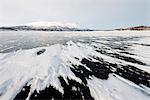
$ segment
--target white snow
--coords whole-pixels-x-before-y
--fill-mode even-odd
[[[75,28],[79,28],[79,25],[75,24],[76,23],[72,23],[58,22],[47,22],[41,21],[39,22],[34,22],[26,24],[24,24],[28,26],[41,27],[64,27]]]
[[[101,80],[95,77],[94,76],[92,80],[88,80],[88,85],[90,89],[91,94],[94,98],[95,96],[95,100],[148,100],[149,98],[150,92],[150,91],[146,90],[144,90],[140,87],[139,87],[132,83],[128,81],[123,79],[120,77],[116,75],[115,76],[111,75],[110,75],[108,79],[109,80]],[[140,91],[145,91],[147,93],[149,93],[149,94],[144,94]]]

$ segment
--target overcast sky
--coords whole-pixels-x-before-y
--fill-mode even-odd
[[[0,0],[0,26],[5,25],[23,24],[32,22],[41,21],[46,21],[67,22],[71,22],[76,23],[89,28],[100,29],[109,29],[113,28],[124,27],[142,25],[150,25],[150,0]]]

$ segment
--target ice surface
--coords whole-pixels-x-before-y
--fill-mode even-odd
[[[117,68],[110,65],[116,64],[118,68],[126,71],[127,66],[129,66],[129,70],[135,72],[138,76],[139,74],[144,75],[143,73],[147,73],[145,75],[140,77],[145,77],[149,82],[150,64],[150,41],[150,35],[148,31],[137,32],[129,31],[121,32],[123,33],[112,31],[114,32],[92,32],[94,33],[86,32],[73,32],[75,33],[67,32],[57,32],[52,33],[46,32],[42,33],[38,32],[33,33],[27,32],[19,33],[15,33],[8,32],[4,33],[0,33],[0,71],[0,100],[9,100],[14,99],[17,94],[21,91],[23,87],[27,85],[30,86],[30,91],[26,99],[30,99],[33,92],[36,91],[40,94],[40,90],[41,91],[50,86],[54,87],[57,90],[64,95],[64,88],[61,84],[59,77],[62,77],[68,85],[68,79],[73,80],[80,84],[85,84],[82,79],[75,74],[72,70],[78,67],[84,66],[85,70],[81,73],[85,74],[84,71],[86,70],[90,72],[94,70],[88,65],[83,63],[83,59],[87,59],[92,62],[95,63],[99,62],[98,58],[102,59],[110,66],[106,66],[112,71],[109,75],[108,79],[104,80],[93,74],[85,78],[90,91],[92,97],[97,100],[125,100],[129,99],[134,100],[148,100],[150,97],[150,86],[143,83],[139,84],[129,79],[124,77],[119,73],[115,72]],[[79,90],[75,87],[71,88],[75,91]],[[132,66],[137,69],[133,70]],[[10,52],[6,50],[11,49]],[[19,44],[23,42],[25,44]],[[139,69],[140,71],[136,70]],[[76,67],[73,66],[76,65]]]

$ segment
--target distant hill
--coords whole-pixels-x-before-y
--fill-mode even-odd
[[[150,26],[135,26],[137,27],[132,27],[126,28],[114,29],[117,30],[150,30]]]
[[[93,30],[82,28],[80,28],[79,25],[71,23],[66,23],[52,22],[33,22],[35,23],[31,23],[23,25],[4,27],[0,27],[0,30],[5,31],[22,31],[20,30],[29,31],[91,31]]]

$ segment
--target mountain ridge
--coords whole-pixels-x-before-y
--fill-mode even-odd
[[[150,26],[136,26],[132,27],[124,28],[114,29],[117,30],[150,30]]]
[[[22,25],[8,26],[0,27],[0,30],[4,31],[6,30],[15,31],[19,31],[23,30],[28,31],[93,31],[90,29],[82,28],[78,25],[73,23],[68,23],[54,22],[35,22],[31,23]]]

